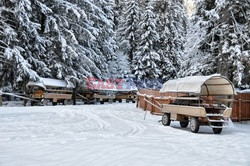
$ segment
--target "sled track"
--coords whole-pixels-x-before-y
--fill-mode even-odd
[[[79,132],[86,133],[90,132],[103,131],[107,130],[107,129],[110,125],[110,123],[104,120],[96,113],[89,110],[83,110],[75,109],[72,111],[72,110],[66,111],[62,114],[66,114],[64,115],[66,118],[72,118],[66,121],[72,122],[68,124],[72,126],[72,130],[76,130]],[[68,112],[72,112],[70,114],[72,116],[66,116],[68,113]]]
[[[123,135],[128,136],[132,136],[142,134],[145,130],[146,128],[147,127],[139,123],[135,122],[134,121],[123,118],[122,118],[117,115],[112,111],[111,113],[110,111],[110,116],[114,118],[120,122],[118,123],[123,122],[125,124],[124,127],[124,128],[128,128],[129,126],[130,130],[129,131],[122,134]]]

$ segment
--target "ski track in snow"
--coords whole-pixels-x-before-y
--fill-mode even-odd
[[[154,116],[148,113],[145,121],[143,120],[145,112],[139,109],[135,108],[135,104],[117,104],[101,105],[65,106],[45,107],[5,107],[0,108],[0,166],[8,166],[23,165],[27,166],[46,165],[91,165],[111,166],[152,165],[162,166],[169,165],[243,165],[250,166],[250,124],[230,123],[229,127],[223,131],[221,135],[215,135],[209,127],[200,127],[200,134],[191,133],[189,127],[184,129],[180,127],[178,122],[174,122],[168,127],[163,126],[158,121],[162,118],[159,116]]]

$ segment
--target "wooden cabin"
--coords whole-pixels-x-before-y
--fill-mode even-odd
[[[124,99],[127,102],[131,101],[131,102],[135,103],[136,99],[137,88],[135,86],[133,87],[128,86],[126,83],[116,84],[114,84],[110,82],[101,82],[95,81],[91,83],[93,85],[89,88],[86,88],[78,91],[78,99],[82,99],[85,103],[89,104],[93,104],[97,102],[99,102],[102,104],[104,104],[104,102],[108,102],[110,103],[118,101],[121,103]]]

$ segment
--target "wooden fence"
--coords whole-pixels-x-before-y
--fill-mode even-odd
[[[142,89],[139,91],[140,95],[137,95],[137,107],[139,107],[143,109],[144,111],[147,110],[151,112],[152,114],[161,115],[162,113],[158,107],[159,107],[159,104],[167,104],[171,102],[168,96],[176,97],[175,95],[177,94],[173,93],[168,93],[160,94],[158,90],[152,90]],[[250,93],[238,93],[235,97],[234,101],[233,106],[232,116],[231,117],[233,121],[243,121],[250,120]],[[153,103],[156,106],[152,106]],[[146,98],[146,102],[145,100]]]
[[[235,99],[233,105],[232,120],[235,121],[243,121],[250,120],[250,93],[238,93],[235,97]]]

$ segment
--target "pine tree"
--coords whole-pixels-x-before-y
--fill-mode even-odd
[[[159,39],[159,35],[156,31],[156,25],[155,16],[153,12],[153,8],[151,3],[148,3],[148,4],[144,13],[143,18],[139,25],[141,26],[141,34],[139,46],[137,50],[136,51],[135,56],[133,59],[133,73],[136,77],[138,79],[152,78],[155,79],[159,77],[161,73],[160,72],[158,64],[159,64],[160,60],[160,56],[157,52],[157,49],[156,44]]]
[[[203,74],[221,73],[221,74],[226,76],[238,87],[249,86],[249,49],[250,51],[249,42],[249,18],[250,2],[243,0],[222,1],[216,0],[204,0],[202,1],[198,1],[197,6],[197,11],[193,18],[194,24],[198,25],[201,30],[205,32],[205,34],[201,35],[201,40],[197,43],[195,43],[200,53],[197,53],[197,55],[204,55],[200,59],[200,63],[204,68],[196,68]]]
[[[189,21],[188,26],[187,34],[186,39],[187,39],[185,44],[184,45],[184,54],[182,59],[182,63],[180,69],[178,73],[178,77],[182,77],[196,75],[203,75],[202,71],[206,68],[205,63],[206,58],[204,58],[208,55],[205,53],[200,51],[199,46],[199,45],[201,41],[205,35],[205,31],[199,28],[201,27],[197,24],[193,24],[192,21]]]
[[[157,45],[158,47],[158,53],[160,54],[161,58],[160,68],[162,73],[161,77],[164,81],[175,78],[180,68],[180,62],[183,55],[183,47],[185,39],[186,31],[186,14],[184,8],[184,4],[182,0],[167,1],[155,2],[155,11],[157,14],[157,30],[159,34],[161,34]]]
[[[44,34],[50,37],[53,41],[50,46],[51,49],[48,49],[48,54],[51,58],[49,64],[52,71],[52,77],[62,79],[73,82],[77,83],[84,82],[86,77],[94,75],[100,77],[101,73],[99,69],[96,65],[92,58],[96,53],[91,48],[89,44],[97,38],[93,35],[97,29],[93,28],[93,22],[89,20],[86,13],[84,9],[93,8],[94,4],[83,2],[85,1],[79,1],[77,4],[73,1],[54,1],[50,2],[48,1],[44,4],[53,11],[45,16],[46,18],[44,24]]]
[[[126,6],[120,22],[118,28],[119,28],[117,32],[117,40],[119,41],[120,45],[120,51],[125,55],[123,56],[127,56],[130,62],[132,62],[136,48],[137,48],[139,34],[138,33],[139,26],[138,24],[140,20],[140,10],[138,2],[138,0],[130,0],[132,1],[127,1],[125,5]]]
[[[1,6],[0,11],[0,16],[1,22],[0,26],[1,30],[1,43],[5,46],[0,49],[3,57],[8,60],[12,62],[12,65],[9,65],[7,70],[5,65],[4,68],[1,72],[2,86],[8,86],[10,91],[14,88],[18,89],[22,88],[23,89],[28,80],[37,80],[39,76],[38,75],[36,70],[43,69],[44,73],[48,71],[47,66],[39,59],[43,57],[44,48],[46,44],[47,40],[40,36],[38,33],[40,29],[36,21],[31,19],[32,8],[32,4],[28,1],[21,0],[19,1],[9,1],[0,2]],[[38,55],[38,52],[42,52],[42,53]]]
[[[28,80],[37,80],[40,76],[63,79],[69,82],[79,83],[83,82],[87,76],[94,76],[99,78],[106,77],[110,74],[109,65],[112,60],[116,61],[115,53],[116,43],[115,45],[113,26],[112,13],[113,7],[111,1],[106,0],[102,1],[85,1],[61,0],[63,1],[25,0],[16,1],[15,0],[8,2],[1,2],[1,28],[3,36],[1,36],[1,42],[5,44],[8,43],[4,48],[0,50],[6,59],[13,61],[16,67],[7,72],[0,72],[4,81],[6,81],[5,86],[9,84],[14,85],[14,82],[21,82],[24,86]],[[18,23],[14,26],[10,26],[10,21],[6,22],[3,18],[8,18],[14,23]],[[11,82],[6,78],[12,76]]]

